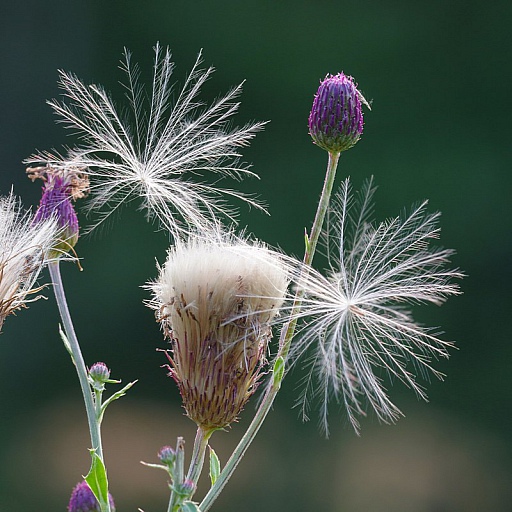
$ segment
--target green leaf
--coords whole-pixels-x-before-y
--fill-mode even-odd
[[[59,334],[67,351],[71,357],[73,363],[76,367],[76,365],[72,351],[71,346],[67,337],[63,330],[61,325],[59,323]]]
[[[101,406],[100,414],[98,419],[100,423],[101,422],[103,418],[104,413],[106,409],[109,404],[125,395],[128,390],[138,381],[136,380],[134,381],[129,383],[124,387],[120,390],[116,392],[107,399]]]
[[[105,467],[100,457],[96,454],[95,450],[90,450],[92,459],[91,467],[88,474],[84,479],[88,484],[99,503],[102,510],[107,510],[108,504],[108,482]]]
[[[274,387],[279,387],[284,376],[285,364],[283,357],[279,356],[276,360],[274,364],[273,371],[273,383]]]
[[[209,471],[212,486],[214,485],[219,475],[221,470],[220,467],[220,461],[214,450],[209,445],[210,455],[210,473]]]
[[[181,504],[180,508],[180,512],[201,512],[200,509],[197,504],[191,501],[186,501]]]
[[[305,251],[308,255],[311,247],[309,237],[307,232],[306,229],[304,233]]]

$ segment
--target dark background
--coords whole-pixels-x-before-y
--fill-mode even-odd
[[[292,373],[259,435],[214,510],[410,512],[512,511],[510,286],[512,249],[510,196],[512,151],[510,90],[512,2],[507,1],[293,1],[102,1],[34,1],[2,2],[0,13],[0,193],[7,194],[12,184],[27,206],[37,204],[41,189],[26,179],[21,161],[36,149],[59,148],[74,141],[55,120],[44,100],[58,96],[57,69],[71,70],[87,82],[101,83],[121,101],[118,64],[124,45],[132,50],[146,77],[150,76],[155,41],[172,47],[180,83],[202,47],[206,65],[214,64],[218,70],[203,92],[208,102],[246,78],[238,124],[254,119],[272,121],[243,154],[262,178],[243,183],[243,190],[260,194],[270,204],[271,218],[242,207],[241,222],[259,237],[292,253],[301,254],[303,227],[310,227],[323,178],[327,155],[311,143],[306,129],[309,109],[320,78],[342,70],[354,77],[374,108],[365,114],[365,131],[359,144],[341,158],[340,176],[351,175],[356,186],[373,173],[378,184],[377,215],[382,219],[425,197],[433,210],[442,210],[442,244],[458,250],[453,262],[469,275],[462,283],[463,296],[451,299],[441,308],[419,308],[417,318],[429,325],[442,325],[446,339],[456,340],[459,350],[437,366],[448,375],[445,381],[429,384],[430,403],[418,403],[409,391],[393,385],[389,391],[407,416],[395,426],[380,426],[373,416],[364,421],[360,439],[346,426],[342,412],[332,409],[330,440],[323,439],[315,420],[303,425],[292,408],[300,375]],[[195,426],[183,416],[174,382],[165,376],[163,355],[154,349],[165,347],[151,311],[142,305],[148,294],[139,286],[156,275],[155,260],[163,261],[168,240],[138,212],[127,208],[113,224],[80,241],[77,247],[85,271],[66,264],[63,271],[72,312],[87,364],[105,360],[116,378],[139,381],[129,394],[109,409],[104,425],[104,440],[111,488],[121,512],[142,508],[147,512],[165,510],[168,496],[165,474],[139,465],[139,460],[155,461],[158,449],[183,434],[190,454]],[[49,298],[6,320],[0,339],[0,511],[65,510],[71,488],[88,470],[88,436],[78,381],[57,333],[58,318],[51,293]],[[239,438],[255,407],[249,404],[240,423],[211,439],[223,462]]]

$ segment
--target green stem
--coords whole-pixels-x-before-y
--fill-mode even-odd
[[[184,479],[184,441],[182,437],[177,437],[176,454],[176,460],[175,464],[172,484],[170,497],[167,512],[174,512],[178,508],[179,498],[178,494],[174,491],[174,487],[175,487],[183,483]]]
[[[60,262],[57,260],[49,263],[49,270],[52,281],[54,293],[66,336],[68,340],[73,359],[78,376],[85,404],[91,440],[92,448],[104,463],[99,423],[94,399],[89,382],[87,370],[73,325],[66,298],[60,272]],[[110,506],[108,503],[104,512],[110,512]]]
[[[273,382],[268,387],[257,411],[250,425],[214,484],[204,498],[199,507],[202,512],[207,512],[224,487],[255,437],[270,410],[281,385],[282,378]],[[306,266],[311,265],[329,204],[339,159],[340,153],[329,153],[327,169],[322,192],[310,235],[306,245],[306,249],[303,261]],[[296,294],[290,316],[291,320],[282,328],[277,357],[286,361],[297,323],[296,314],[300,309],[304,292],[299,289]]]
[[[208,445],[208,441],[213,432],[212,430],[208,431],[203,430],[200,426],[197,430],[191,461],[186,479],[192,481],[196,486],[203,467],[206,449]]]

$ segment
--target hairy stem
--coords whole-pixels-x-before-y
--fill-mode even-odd
[[[206,495],[200,505],[201,512],[207,512],[224,487],[231,476],[258,432],[272,406],[275,398],[280,388],[282,378],[275,379],[267,389],[258,409],[250,425],[226,464],[215,483]],[[340,153],[329,153],[327,169],[322,192],[309,238],[307,240],[304,261],[305,265],[311,265],[329,204],[339,159]],[[303,296],[303,291],[299,289],[296,294],[290,316],[290,321],[282,328],[279,344],[279,350],[277,356],[286,361],[297,323],[296,314],[300,308]]]

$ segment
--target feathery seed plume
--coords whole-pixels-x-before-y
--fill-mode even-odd
[[[36,225],[32,223],[31,212],[24,212],[12,193],[8,196],[0,198],[0,330],[6,317],[18,309],[24,307],[26,303],[30,302],[29,295],[39,290],[34,288],[38,276],[46,261],[47,252],[55,240],[56,232],[56,223],[54,218],[49,218]]]
[[[264,209],[255,199],[240,192],[215,184],[222,178],[241,179],[245,176],[256,176],[240,159],[240,148],[245,146],[266,123],[250,123],[241,127],[231,127],[231,118],[238,110],[239,104],[236,100],[242,89],[241,84],[207,106],[198,98],[201,88],[213,73],[214,68],[200,69],[201,57],[200,53],[180,92],[175,90],[172,78],[174,67],[170,51],[156,45],[152,87],[148,97],[145,89],[139,81],[139,67],[132,63],[131,54],[126,50],[120,67],[126,76],[125,88],[128,106],[118,108],[107,91],[100,85],[87,85],[72,74],[61,71],[59,84],[68,101],[61,102],[54,100],[49,102],[63,124],[81,136],[81,146],[73,149],[64,157],[46,152],[30,157],[26,162],[60,167],[64,164],[86,169],[91,179],[91,193],[87,209],[101,214],[96,226],[122,205],[140,197],[149,218],[155,218],[174,236],[188,232],[190,228],[201,230],[209,229],[219,216],[235,221],[236,211],[227,204],[226,197],[240,199],[257,208]],[[204,181],[213,177],[214,184]]]
[[[294,343],[292,359],[296,359],[314,344],[315,349],[303,396],[304,416],[307,420],[307,403],[310,394],[321,400],[323,428],[327,431],[328,402],[333,398],[344,404],[349,419],[356,431],[360,428],[357,416],[365,414],[366,401],[383,422],[394,422],[402,413],[390,400],[382,380],[386,372],[411,388],[422,398],[426,398],[423,387],[416,381],[415,370],[443,377],[431,365],[432,358],[447,357],[451,342],[442,341],[432,330],[421,327],[413,319],[406,305],[421,303],[441,304],[448,296],[459,293],[452,279],[462,277],[461,271],[445,268],[453,251],[429,246],[439,236],[438,213],[428,213],[424,202],[412,208],[409,214],[376,224],[371,219],[374,187],[371,180],[355,199],[348,179],[346,179],[329,212],[324,240],[330,265],[327,277],[312,269],[304,274],[299,286],[306,292],[300,316],[305,322]],[[315,383],[315,373],[320,383]]]

